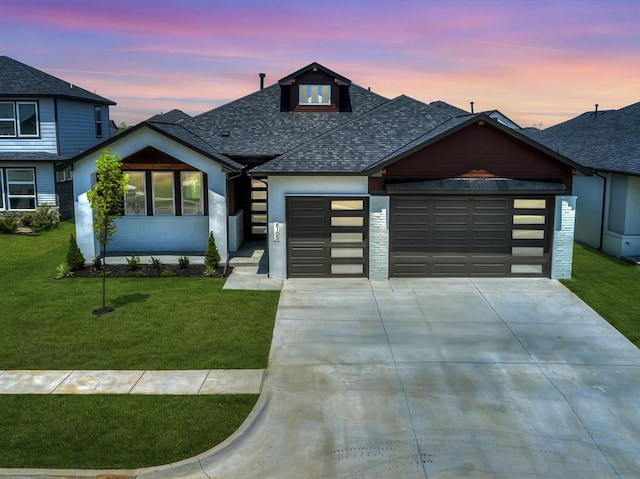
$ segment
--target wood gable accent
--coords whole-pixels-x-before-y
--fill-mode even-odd
[[[383,171],[384,180],[466,178],[504,178],[561,181],[571,191],[573,170],[572,166],[563,163],[549,154],[506,133],[484,121],[480,120],[469,125],[386,166]],[[380,189],[379,181],[375,181],[373,189]]]
[[[281,111],[309,112],[348,112],[352,111],[349,91],[350,80],[347,79],[318,64],[314,63],[306,67],[279,81],[281,89]],[[299,105],[299,87],[302,85],[329,85],[331,88],[331,99],[329,105]]]
[[[160,171],[164,170],[177,171],[197,171],[197,169],[153,147],[149,146],[127,157],[122,160],[122,170],[149,170]]]

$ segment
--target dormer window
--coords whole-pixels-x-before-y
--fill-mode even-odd
[[[314,106],[321,105],[331,105],[331,85],[299,85],[299,105],[310,105]]]

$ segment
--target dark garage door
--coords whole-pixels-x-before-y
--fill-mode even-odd
[[[287,197],[287,277],[366,277],[368,273],[368,198],[358,197]]]
[[[550,255],[549,250],[552,219],[551,198],[481,197],[399,197],[391,197],[390,246],[390,276],[394,277],[515,276],[550,276]]]

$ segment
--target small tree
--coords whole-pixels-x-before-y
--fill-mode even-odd
[[[93,229],[102,247],[102,308],[93,312],[98,315],[111,311],[114,308],[106,308],[106,281],[105,260],[107,246],[116,230],[115,220],[121,217],[124,212],[124,199],[128,183],[128,176],[121,171],[121,160],[118,154],[111,155],[109,150],[104,150],[101,155],[96,161],[97,174],[95,186],[86,194],[94,213]]]
[[[80,249],[77,244],[76,239],[72,232],[70,237],[69,246],[66,257],[66,261],[72,271],[76,271],[84,268],[85,264],[85,259]]]
[[[214,237],[212,232],[210,232],[208,240],[208,245],[205,253],[204,264],[210,268],[217,268],[221,259],[218,251],[216,245]]]

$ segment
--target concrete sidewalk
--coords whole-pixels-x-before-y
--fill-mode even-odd
[[[223,394],[260,394],[264,376],[264,369],[255,370],[173,370],[169,371],[113,370],[16,370],[0,371],[0,394],[133,394],[156,395],[200,395]]]

